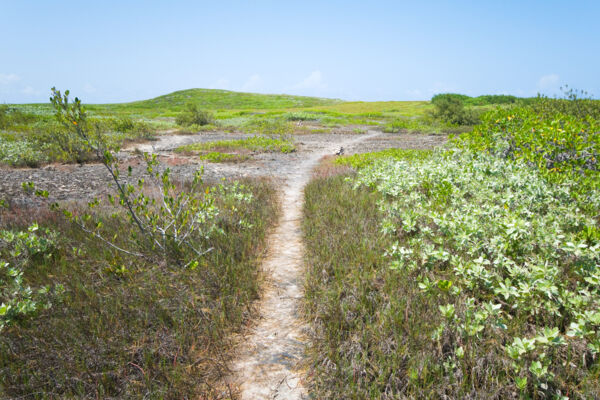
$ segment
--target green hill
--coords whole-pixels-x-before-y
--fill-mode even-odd
[[[278,94],[274,95],[270,94],[243,93],[223,90],[205,89],[187,89],[160,96],[152,99],[127,103],[99,105],[90,105],[89,109],[99,111],[103,110],[110,111],[141,112],[145,111],[164,112],[177,112],[182,110],[187,103],[193,103],[206,110],[266,110],[296,108],[303,108],[339,104],[341,100]]]
[[[130,103],[128,105],[136,107],[162,107],[179,108],[190,102],[198,104],[201,108],[208,109],[265,109],[298,108],[311,107],[336,104],[342,102],[339,100],[313,97],[297,96],[281,94],[261,94],[236,92],[223,90],[205,89],[188,89],[186,90],[178,91],[148,100]]]
[[[212,89],[187,89],[156,97],[151,99],[124,103],[102,104],[90,104],[86,102],[85,96],[79,96],[86,105],[86,108],[94,114],[133,115],[148,117],[167,116],[172,116],[181,111],[187,103],[196,103],[201,109],[210,110],[266,110],[303,108],[335,105],[344,102],[341,100],[280,94],[266,94],[246,93]],[[12,106],[27,112],[32,112],[38,114],[48,114],[52,113],[50,104],[22,104]],[[71,93],[76,97],[79,93]]]

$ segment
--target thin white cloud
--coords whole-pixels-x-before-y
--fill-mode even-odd
[[[216,89],[229,90],[233,87],[231,87],[231,83],[228,79],[222,78],[219,79],[208,86],[209,89]]]
[[[538,87],[541,89],[556,89],[558,86],[560,78],[558,74],[553,73],[551,74],[545,75],[540,78],[538,82]]]
[[[36,91],[33,87],[29,86],[25,86],[21,91],[22,94],[29,95],[35,95],[39,94],[39,91]]]
[[[254,74],[242,85],[241,90],[242,91],[252,91],[260,89],[262,86],[262,79],[259,74]]]
[[[0,84],[5,85],[15,82],[20,80],[20,78],[17,74],[11,73],[8,74],[0,73]]]
[[[406,90],[405,93],[407,95],[412,99],[423,99],[427,97],[429,97],[428,96],[424,94],[422,90],[418,89],[408,89],[410,90]]]
[[[327,86],[324,80],[323,74],[318,70],[312,72],[304,79],[291,87],[294,89],[325,89]]]
[[[443,93],[460,93],[460,92],[454,85],[445,83],[446,82],[435,82],[431,88],[428,91],[429,94],[432,95]]]
[[[86,83],[83,88],[83,91],[88,94],[90,94],[96,92],[96,88],[92,85],[90,83]]]

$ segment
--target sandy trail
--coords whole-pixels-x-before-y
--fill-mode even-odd
[[[263,266],[268,281],[260,306],[259,320],[249,336],[239,345],[238,358],[233,367],[235,383],[239,384],[241,399],[305,399],[307,395],[302,378],[303,373],[297,369],[298,363],[303,357],[305,341],[303,333],[305,323],[299,314],[299,307],[303,295],[302,284],[303,242],[300,222],[302,214],[303,196],[303,189],[310,179],[310,173],[322,156],[332,154],[342,146],[348,147],[378,135],[377,131],[355,138],[329,144],[307,156],[284,181],[281,194],[282,214],[274,232],[268,237],[268,251]]]

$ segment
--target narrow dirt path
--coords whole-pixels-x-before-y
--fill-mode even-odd
[[[303,189],[310,179],[310,173],[321,157],[328,154],[333,154],[340,146],[348,147],[378,135],[377,131],[351,139],[330,144],[306,157],[284,181],[281,194],[282,214],[275,230],[268,238],[268,252],[263,267],[268,280],[266,291],[261,300],[259,321],[246,341],[240,344],[239,357],[233,367],[235,375],[234,379],[240,387],[241,400],[272,399],[303,399],[307,397],[302,377],[303,373],[297,369],[298,363],[303,357],[305,341],[303,334],[304,322],[299,314],[299,306],[303,296],[302,281],[303,242],[300,223],[302,214],[303,196]]]

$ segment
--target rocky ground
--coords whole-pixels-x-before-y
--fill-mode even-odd
[[[340,143],[359,136],[359,134],[307,134],[294,136],[298,151],[289,154],[273,153],[253,153],[248,160],[238,163],[210,163],[193,156],[178,154],[173,151],[176,147],[186,144],[227,139],[239,139],[251,135],[220,133],[201,133],[194,135],[163,135],[156,141],[133,145],[118,153],[124,172],[131,165],[133,182],[145,175],[145,164],[140,152],[152,152],[157,153],[162,163],[171,168],[174,177],[179,180],[189,180],[199,168],[204,167],[205,181],[216,181],[222,178],[265,177],[281,179],[293,172],[302,161],[312,154],[318,153],[336,143]],[[111,178],[102,164],[53,164],[38,168],[18,168],[0,167],[0,199],[6,200],[15,205],[35,204],[40,201],[26,194],[22,187],[22,182],[34,182],[36,189],[47,190],[50,194],[48,201],[62,201],[91,199],[108,191]],[[380,134],[344,149],[346,154],[369,152],[394,147],[412,149],[432,148],[445,143],[447,137],[438,135],[404,134]]]

